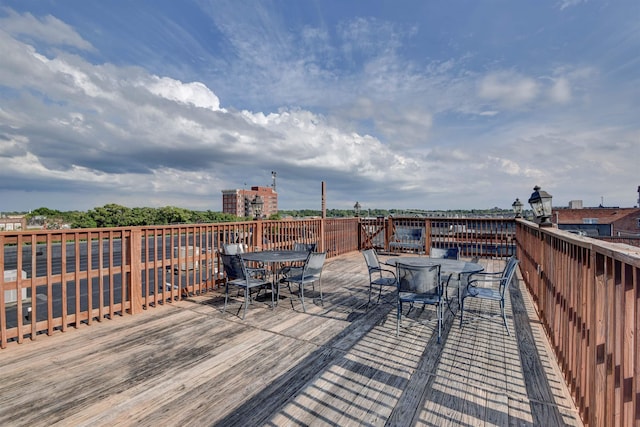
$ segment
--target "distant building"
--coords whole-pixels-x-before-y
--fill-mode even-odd
[[[278,196],[274,188],[267,186],[254,186],[249,190],[240,189],[226,190],[222,191],[223,198],[222,202],[223,208],[223,213],[228,213],[240,217],[249,217],[253,218],[256,214],[253,210],[252,202],[256,196],[260,196],[264,202],[261,215],[264,218],[278,213]]]
[[[16,216],[12,217],[0,217],[0,231],[17,231],[26,230],[26,220],[24,216]]]
[[[595,237],[598,236],[640,236],[640,208],[599,207],[595,208],[583,208],[553,208],[552,222],[556,223],[559,229],[568,231],[583,235]],[[581,203],[573,205],[581,205]]]

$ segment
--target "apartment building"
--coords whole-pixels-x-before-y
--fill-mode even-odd
[[[254,206],[252,203],[258,195],[262,199],[263,205],[261,215],[262,218],[268,218],[270,215],[278,213],[278,196],[276,191],[271,186],[253,186],[250,190],[242,189],[222,190],[222,198],[223,213],[228,213],[240,217],[255,217]]]
[[[2,216],[4,217],[0,217],[0,231],[13,231],[26,230],[26,219],[22,216],[12,216],[8,217]]]
[[[623,237],[640,235],[640,208],[599,207],[591,208],[584,208],[573,203],[573,206],[568,208],[553,208],[552,221],[557,224],[558,228],[577,233],[593,237],[604,236],[619,236]]]

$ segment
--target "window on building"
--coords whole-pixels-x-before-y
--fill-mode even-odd
[[[599,222],[598,218],[583,218],[583,224],[598,224]]]

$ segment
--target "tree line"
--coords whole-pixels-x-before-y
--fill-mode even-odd
[[[116,204],[107,204],[101,207],[97,207],[88,211],[61,211],[43,207],[33,210],[26,217],[29,225],[40,225],[49,229],[54,229],[66,226],[73,228],[92,228],[161,225],[187,223],[191,224],[197,223],[229,222],[246,220],[246,218],[239,218],[230,214],[211,211],[197,211],[171,206],[158,208],[142,207],[130,208]]]
[[[28,225],[41,226],[48,229],[56,229],[64,227],[77,228],[93,228],[139,226],[228,222],[246,221],[252,219],[240,217],[226,213],[211,211],[197,211],[171,206],[158,208],[142,207],[130,208],[116,204],[107,204],[87,211],[62,211],[41,207],[30,212],[26,216]],[[464,211],[460,210],[439,211],[384,209],[364,209],[360,211],[360,217],[417,216],[427,216],[431,217],[460,215],[494,215],[506,212],[498,208],[493,209]],[[266,219],[277,220],[286,217],[300,218],[321,216],[321,210],[304,209],[300,210],[282,210]],[[334,218],[353,217],[356,213],[351,209],[327,209],[327,217]]]

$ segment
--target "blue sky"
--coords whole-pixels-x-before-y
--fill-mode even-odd
[[[638,200],[640,145],[640,2],[633,0],[599,1],[594,0],[342,1],[140,0],[2,0],[0,12],[0,211],[27,210],[42,206],[63,210],[86,210],[112,202],[131,207],[177,206],[200,210],[221,210],[222,190],[271,184],[271,171],[276,171],[280,209],[320,209],[322,180],[327,186],[327,208],[351,209],[357,200],[365,208],[438,209],[509,208],[516,196],[526,202],[535,184],[552,194],[557,207],[582,199],[585,206],[635,206]]]

